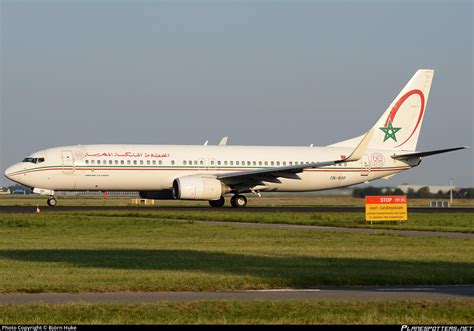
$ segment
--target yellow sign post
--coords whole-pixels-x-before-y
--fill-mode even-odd
[[[365,201],[365,213],[367,222],[380,221],[407,221],[407,201],[406,196],[366,196]]]

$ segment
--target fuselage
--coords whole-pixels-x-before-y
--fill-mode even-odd
[[[171,189],[175,178],[192,175],[213,175],[231,172],[239,172],[267,168],[271,168],[338,159],[343,159],[352,152],[352,148],[334,147],[292,147],[270,146],[214,146],[192,145],[78,145],[52,148],[33,153],[23,161],[12,166],[5,171],[5,175],[11,180],[33,188],[60,191],[153,191]],[[394,151],[386,150],[367,149],[365,154],[359,161],[340,163],[336,165],[313,169],[306,169],[298,175],[299,179],[285,178],[267,181],[263,180],[258,191],[293,192],[316,191],[353,185],[393,175],[417,165],[419,163],[391,159]]]

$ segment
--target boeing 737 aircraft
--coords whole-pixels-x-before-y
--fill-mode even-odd
[[[51,207],[56,205],[55,191],[139,191],[141,198],[162,199],[207,200],[212,207],[222,207],[225,203],[224,195],[232,195],[230,202],[233,207],[245,207],[248,201],[243,194],[251,192],[259,196],[261,192],[301,192],[325,190],[353,185],[391,176],[419,165],[422,157],[467,148],[461,147],[420,152],[416,149],[433,76],[434,70],[418,70],[371,129],[361,136],[324,147],[228,146],[224,143],[217,146],[199,145],[182,146],[170,145],[83,145],[57,147],[36,152],[6,170],[4,176],[16,182],[32,188],[34,193],[49,196],[48,203]]]

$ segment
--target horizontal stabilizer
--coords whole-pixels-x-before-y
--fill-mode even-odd
[[[446,149],[427,151],[423,152],[419,152],[400,154],[396,154],[392,156],[393,159],[404,160],[413,158],[422,157],[438,154],[445,153],[449,152],[463,149],[470,148],[469,146],[461,146],[463,147],[458,147]]]

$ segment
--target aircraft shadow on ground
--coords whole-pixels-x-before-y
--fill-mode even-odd
[[[74,268],[92,268],[120,270],[181,271],[253,276],[278,280],[287,286],[298,288],[304,288],[327,285],[336,286],[373,285],[470,284],[474,283],[474,264],[462,262],[385,260],[362,258],[339,258],[296,256],[261,256],[192,250],[140,249],[25,249],[21,250],[0,250],[0,257],[17,261],[67,264]]]

